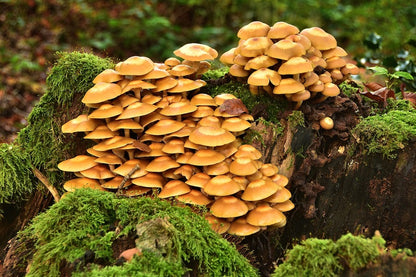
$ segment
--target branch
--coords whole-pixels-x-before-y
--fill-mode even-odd
[[[130,180],[132,175],[133,175],[135,171],[139,170],[140,168],[139,164],[138,164],[125,176],[124,177],[117,190],[116,195],[120,195],[121,191],[124,187],[124,186],[128,180]]]
[[[42,182],[52,195],[54,198],[55,202],[57,202],[61,199],[60,198],[59,194],[55,187],[50,184],[48,180],[38,169],[34,168],[32,168],[32,170],[35,176]]]

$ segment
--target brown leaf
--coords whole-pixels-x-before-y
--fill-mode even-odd
[[[227,99],[220,105],[219,110],[222,113],[226,113],[232,115],[240,115],[244,113],[248,113],[248,109],[247,108],[242,101],[243,100],[237,99]]]
[[[387,104],[387,98],[396,98],[395,95],[394,91],[377,83],[373,82],[370,83],[368,83],[364,86],[372,91],[365,91],[361,92],[361,94],[371,99],[383,104],[385,107]]]
[[[402,92],[403,98],[404,100],[408,100],[415,108],[416,106],[416,93],[406,92]]]
[[[133,147],[134,147],[142,151],[147,153],[151,152],[151,148],[147,145],[144,143],[137,140],[132,143]]]

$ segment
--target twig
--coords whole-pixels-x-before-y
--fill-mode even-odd
[[[117,190],[116,195],[120,195],[121,191],[124,187],[124,186],[129,179],[130,181],[131,176],[133,175],[135,171],[139,170],[140,168],[139,164],[138,164],[125,176],[124,177]]]
[[[32,168],[32,170],[35,176],[42,182],[52,195],[54,198],[55,202],[59,202],[60,198],[59,194],[55,187],[50,184],[48,180],[38,169],[34,168]]]

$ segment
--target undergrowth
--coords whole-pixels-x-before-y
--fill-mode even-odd
[[[349,268],[355,271],[364,267],[370,262],[375,260],[380,254],[379,249],[384,248],[385,242],[381,237],[375,236],[371,239],[353,235],[349,233],[335,241],[327,239],[310,238],[303,241],[287,252],[285,261],[275,269],[271,276],[273,277],[288,276],[318,276],[323,277],[338,276],[345,269]],[[348,268],[343,268],[345,263]]]
[[[82,189],[69,194],[51,207],[48,211],[37,216],[29,227],[19,234],[21,241],[35,241],[33,258],[28,276],[60,276],[60,265],[64,262],[72,263],[77,259],[81,258],[87,250],[94,252],[96,262],[88,267],[91,270],[79,268],[75,276],[181,276],[188,271],[187,265],[196,260],[198,270],[202,275],[215,276],[256,276],[257,272],[237,250],[212,230],[207,221],[187,207],[172,206],[170,202],[146,197],[141,197],[136,199],[118,198],[112,193]],[[166,218],[173,227],[170,239],[172,243],[170,251],[165,255],[161,255],[151,249],[142,249],[144,255],[120,266],[116,266],[112,250],[113,242],[118,238],[129,235],[135,232],[137,224],[143,223],[156,218]]]

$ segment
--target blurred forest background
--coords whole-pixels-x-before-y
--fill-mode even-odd
[[[415,75],[416,39],[416,5],[408,0],[341,1],[337,0],[231,0],[214,1],[206,0],[146,0],[140,1],[122,0],[0,0],[0,142],[10,142],[18,130],[26,124],[25,118],[44,91],[46,76],[55,59],[56,51],[87,51],[103,57],[111,57],[118,61],[134,55],[146,56],[157,62],[161,62],[166,58],[172,56],[174,50],[186,43],[194,42],[205,43],[218,50],[220,54],[235,46],[238,40],[236,34],[239,28],[252,21],[258,20],[271,25],[278,21],[285,21],[296,26],[300,29],[318,26],[335,36],[340,46],[347,50],[351,58],[361,65],[369,62],[383,66],[393,70],[401,70]]]

